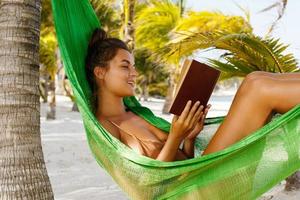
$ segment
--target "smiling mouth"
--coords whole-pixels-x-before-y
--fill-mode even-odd
[[[135,86],[135,83],[131,82],[129,82],[127,83],[133,87]]]

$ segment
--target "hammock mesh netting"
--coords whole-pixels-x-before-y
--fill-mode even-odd
[[[89,39],[94,29],[101,26],[88,0],[52,0],[56,31],[57,36],[66,72],[71,84],[84,124],[89,145],[92,152],[99,165],[106,170],[129,197],[133,199],[208,199],[216,200],[221,199],[255,199],[285,178],[300,168],[300,162],[299,158],[300,148],[300,105],[294,108],[283,115],[277,117],[259,130],[235,144],[221,151],[204,156],[199,156],[189,160],[170,162],[161,162],[138,154],[113,137],[99,123],[91,111],[89,101],[91,91],[86,80],[84,63]],[[123,102],[133,112],[155,126],[165,131],[169,131],[170,125],[167,121],[154,115],[148,108],[141,106],[135,97],[126,97]],[[223,117],[207,119],[204,132],[200,134],[196,144],[196,151],[199,152],[204,149],[208,139],[215,132]]]

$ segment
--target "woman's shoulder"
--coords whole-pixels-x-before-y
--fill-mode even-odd
[[[113,125],[103,116],[100,116],[96,118],[98,119],[98,120],[101,125],[112,135],[116,138],[120,140],[120,132],[118,128]]]

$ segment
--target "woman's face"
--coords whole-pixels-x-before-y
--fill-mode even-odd
[[[116,56],[109,62],[109,66],[105,68],[101,68],[102,72],[102,76],[100,83],[100,90],[102,90],[102,92],[105,87],[105,90],[110,92],[114,94],[115,95],[122,97],[127,96],[134,96],[136,77],[138,75],[134,65],[134,58],[132,54],[126,50],[120,48],[117,52]]]

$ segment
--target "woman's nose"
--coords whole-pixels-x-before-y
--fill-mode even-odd
[[[138,73],[135,67],[133,66],[130,72],[131,75],[137,76],[138,74]]]

